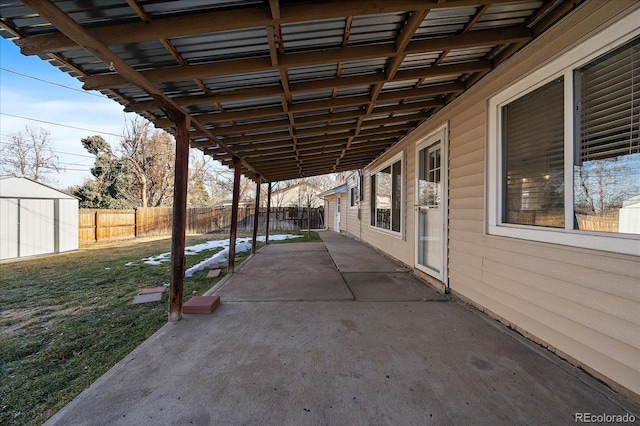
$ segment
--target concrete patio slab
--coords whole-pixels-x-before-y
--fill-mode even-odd
[[[607,389],[578,370],[455,303],[403,302],[369,303],[347,302],[285,302],[225,303],[212,316],[190,316],[178,323],[166,325],[47,423],[53,425],[241,425],[392,425],[457,424],[491,425],[518,424],[572,424],[575,412],[623,414],[632,409],[619,403]]]
[[[340,272],[344,273],[353,272],[397,272],[399,266],[370,247],[334,232],[323,232],[322,237],[327,248]]]
[[[228,284],[219,288],[215,293],[223,297],[223,301],[288,301],[339,300],[353,300],[353,296],[341,275],[336,268],[331,257],[322,243],[293,243],[289,244],[277,244],[266,246],[252,257],[246,265],[234,274],[232,285]]]
[[[343,273],[344,278],[357,301],[447,301],[448,298],[408,273],[392,273],[385,272],[381,273]]]
[[[275,297],[308,284],[302,281],[291,284],[290,277],[316,276],[310,282],[338,285],[341,277],[326,251],[303,252],[297,243],[282,249],[273,244],[260,251],[220,288],[242,301],[232,302],[227,295],[213,315],[187,316],[180,322],[165,325],[46,423],[52,425],[426,425],[575,424],[575,413],[631,414],[640,419],[640,407],[571,365],[478,312],[459,302],[402,301],[314,300],[320,289],[307,292],[301,301],[246,301],[260,296]],[[407,284],[406,276],[370,273],[370,280],[382,280],[362,292],[372,298],[390,297],[386,289]],[[343,274],[357,289],[366,287],[364,274]],[[370,262],[378,262],[377,253],[371,253]]]

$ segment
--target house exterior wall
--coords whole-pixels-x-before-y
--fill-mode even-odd
[[[345,196],[345,207],[343,210],[344,218],[341,227],[343,232],[354,236],[360,238],[362,222],[359,217],[359,213],[361,215],[363,206],[359,196],[361,189],[359,186],[359,173],[355,172],[348,176],[346,180],[347,186],[347,192]],[[354,190],[354,201],[352,206],[352,190]]]
[[[322,200],[316,195],[321,191],[305,183],[300,183],[287,188],[272,192],[272,207],[306,207],[309,200],[310,200],[312,209],[322,206]]]
[[[332,231],[336,231],[336,206],[338,202],[338,197],[340,197],[340,232],[342,232],[346,229],[348,218],[348,212],[349,206],[347,194],[343,192],[339,192],[324,196],[325,229]]]
[[[640,6],[637,2],[620,0],[608,2],[592,1],[583,5],[430,119],[379,159],[364,170],[364,198],[361,212],[362,230],[360,236],[348,227],[348,232],[411,267],[415,264],[415,227],[414,188],[416,164],[416,145],[442,125],[448,128],[448,203],[448,282],[440,283],[416,270],[416,274],[442,288],[448,287],[451,292],[594,374],[622,392],[638,397],[640,393],[640,340],[638,332],[640,325],[640,258],[632,255],[491,235],[486,232],[487,214],[487,190],[486,183],[488,134],[488,99],[604,29],[612,26]],[[399,235],[370,227],[371,174],[399,152],[403,157],[403,227]]]

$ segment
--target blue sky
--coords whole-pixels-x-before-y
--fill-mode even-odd
[[[83,183],[84,179],[91,177],[89,170],[93,163],[93,158],[82,147],[80,140],[87,136],[99,134],[115,147],[125,126],[125,120],[130,120],[134,115],[124,113],[121,105],[103,96],[98,92],[90,92],[97,96],[92,96],[82,91],[76,91],[33,79],[16,73],[24,74],[39,79],[81,90],[82,83],[59,70],[50,64],[36,56],[30,57],[23,56],[12,42],[0,38],[0,143],[7,143],[11,135],[24,130],[26,125],[42,127],[51,133],[51,146],[59,158],[61,167],[65,169],[62,173],[50,175],[50,184],[55,187],[62,188]],[[24,117],[40,121],[31,121],[13,116]]]

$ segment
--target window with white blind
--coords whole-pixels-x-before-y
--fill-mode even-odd
[[[574,206],[577,229],[607,232],[631,233],[640,234],[640,37],[611,52],[590,62],[574,72],[574,82],[576,97],[576,146],[574,172]]]
[[[488,232],[492,234],[640,255],[640,31],[636,25],[622,26],[610,28],[503,91],[489,101],[488,214]],[[635,13],[627,18],[630,23],[640,18],[640,13]]]
[[[564,126],[563,109],[564,79],[559,78],[512,102],[502,108],[503,136],[503,148],[505,163],[503,180],[505,197],[502,220],[506,223],[529,225],[541,225],[564,228]]]

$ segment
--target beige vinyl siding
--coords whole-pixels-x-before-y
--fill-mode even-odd
[[[444,123],[449,123],[449,140],[448,283],[452,292],[583,367],[619,390],[640,395],[640,259],[632,256],[485,234],[486,187],[487,105],[488,99],[603,29],[612,25],[640,5],[636,1],[617,0],[608,2],[596,1],[587,2],[513,58],[501,66],[413,132],[384,157],[388,158],[401,150],[406,150],[405,234],[402,239],[371,230],[369,226],[369,192],[367,179],[363,209],[363,240],[410,265],[414,262],[414,231],[413,194],[416,144]],[[367,169],[373,169],[385,160],[380,160]]]
[[[640,322],[640,270],[637,259],[628,256],[500,237],[484,236],[485,202],[478,203],[480,195],[484,201],[484,188],[486,115],[485,106],[488,98],[546,61],[556,52],[564,51],[571,40],[583,39],[582,29],[601,27],[603,20],[622,12],[632,2],[592,3],[583,7],[562,25],[540,39],[492,76],[457,100],[449,113],[451,124],[449,270],[450,285],[452,290],[587,367],[635,392],[640,394],[640,339],[638,333]],[[471,122],[477,126],[475,130],[469,128]],[[464,200],[470,196],[474,201]]]
[[[341,227],[345,232],[356,237],[360,237],[360,221],[358,218],[358,207],[350,207],[350,193],[347,193],[347,207],[343,210],[345,214],[345,219]]]

